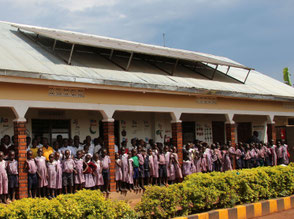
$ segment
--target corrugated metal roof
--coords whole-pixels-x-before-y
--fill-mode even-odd
[[[17,24],[12,24],[12,26],[44,36],[64,42],[69,43],[88,46],[118,50],[151,55],[167,57],[171,58],[184,60],[204,62],[218,65],[222,65],[235,67],[247,69],[252,69],[231,60],[227,58],[208,54],[183,50],[151,45],[140,43],[117,39],[105,37],[62,30],[25,25]]]
[[[35,43],[25,38],[11,25],[0,22],[0,75],[19,76],[21,77],[47,79],[61,81],[83,82],[84,83],[104,85],[113,85],[132,88],[136,88],[153,89],[165,91],[177,91],[193,93],[202,93],[228,96],[239,97],[246,97],[259,99],[280,100],[294,100],[294,89],[287,85],[270,77],[253,70],[248,77],[246,84],[212,80],[196,77],[184,77],[174,76],[144,72],[136,72],[124,71],[118,68],[108,68],[105,62],[102,69],[94,63],[88,66],[78,64],[84,60],[79,55],[73,56],[72,65],[67,65],[60,59],[45,50]],[[248,73],[246,69],[231,67],[230,74],[239,77],[243,77]],[[226,68],[219,68],[218,70],[226,74]],[[85,56],[84,58],[88,63],[92,61]],[[147,64],[146,69],[148,70]]]

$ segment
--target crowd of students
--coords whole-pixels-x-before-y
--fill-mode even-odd
[[[168,143],[164,144],[160,143],[156,143],[151,139],[147,144],[144,140],[132,139],[131,145],[127,147],[127,142],[122,142],[120,146],[115,146],[115,178],[117,191],[126,192],[132,190],[144,190],[146,185],[165,185],[180,182],[182,178],[190,174],[200,172],[225,171],[233,169],[233,164],[236,160],[236,169],[259,167],[257,166],[273,166],[281,164],[287,165],[289,161],[288,147],[284,141],[278,142],[276,146],[273,141],[268,144],[260,143],[262,142],[238,143],[235,147],[230,143],[222,145],[218,143],[210,145],[204,142],[197,141],[185,145],[183,151],[183,161],[182,165],[180,164],[176,147]],[[109,193],[110,165],[111,161],[108,155],[108,150],[103,145],[103,139],[99,137],[92,140],[88,135],[82,144],[78,135],[71,139],[62,139],[62,136],[58,136],[52,147],[48,145],[48,138],[37,137],[31,142],[30,137],[27,137],[27,160],[25,164],[25,168],[28,173],[28,191],[30,197],[46,197],[51,198],[63,193],[72,193],[83,188],[90,189],[100,189],[102,192]],[[1,139],[0,152],[0,190],[1,200],[4,202],[15,199],[15,192],[18,186],[18,167],[17,156],[12,138],[12,144],[10,137],[6,135]]]

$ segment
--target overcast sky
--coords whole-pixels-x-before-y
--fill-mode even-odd
[[[0,0],[0,20],[83,32],[152,44],[163,45],[163,32],[166,36],[166,46],[171,47],[196,51],[225,56],[282,81],[282,69],[287,66],[294,77],[294,0],[161,0]]]

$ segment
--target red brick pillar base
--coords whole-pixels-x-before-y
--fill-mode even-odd
[[[227,143],[230,141],[233,147],[236,149],[236,125],[234,124],[226,124],[226,137]],[[234,155],[233,165],[233,169],[236,169],[236,159]]]
[[[24,166],[26,159],[26,148],[27,150],[26,143],[26,122],[16,122],[18,121],[14,122],[14,133],[16,148],[16,153],[18,158],[18,162],[19,182],[19,188],[18,188],[16,196],[20,199],[28,197],[28,175],[25,169],[24,170]]]
[[[176,123],[172,123],[172,144],[177,147],[179,163],[182,165],[183,159],[183,147],[182,130],[182,123],[180,122],[174,122]]]
[[[270,141],[273,140],[274,140],[274,145],[276,142],[276,131],[275,124],[267,124],[267,129],[268,143],[272,142]]]
[[[115,174],[115,145],[114,126],[114,122],[103,122],[103,125],[104,145],[108,150],[111,161],[110,168],[110,192],[112,192],[116,191]]]

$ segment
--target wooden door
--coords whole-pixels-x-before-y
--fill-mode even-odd
[[[223,122],[219,122],[213,121],[212,123],[212,127],[213,141],[214,143],[218,142],[222,144],[226,143],[225,142],[225,123]]]
[[[184,146],[185,144],[194,142],[195,138],[195,122],[182,122],[183,141]]]
[[[243,142],[247,143],[250,139],[250,138],[252,135],[252,126],[250,122],[243,122],[245,123],[241,122],[243,123],[237,123],[237,132],[238,142]]]

